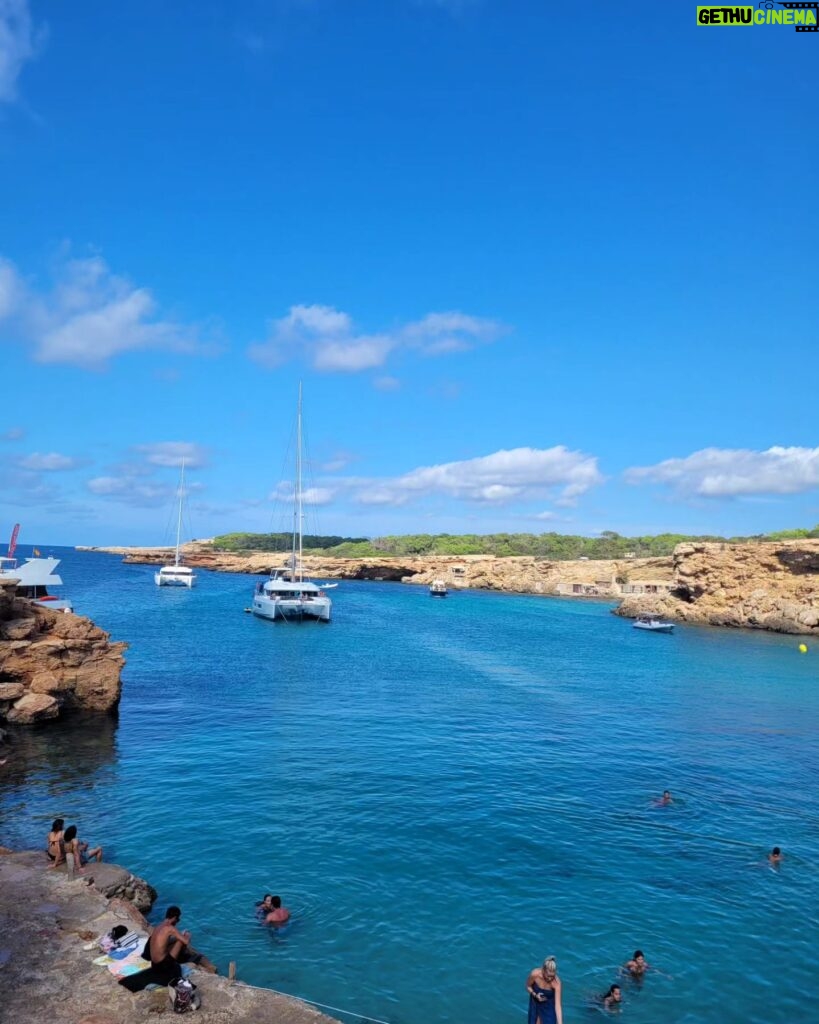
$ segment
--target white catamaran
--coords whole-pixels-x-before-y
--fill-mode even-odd
[[[271,620],[297,620],[312,619],[323,622],[329,622],[331,618],[332,601],[326,592],[333,584],[321,586],[304,577],[302,561],[304,519],[302,477],[302,387],[300,382],[299,389],[297,424],[296,474],[293,515],[292,551],[286,566],[272,571],[268,580],[256,585],[251,610],[254,615]]]
[[[191,568],[180,563],[180,545],[182,521],[182,511],[184,496],[184,480],[185,462],[183,458],[181,467],[179,491],[179,500],[174,564],[162,566],[154,575],[154,579],[157,586],[194,587],[196,576]]]

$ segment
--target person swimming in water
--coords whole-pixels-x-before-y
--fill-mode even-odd
[[[264,896],[262,901],[256,903],[255,907],[256,913],[259,917],[265,918],[273,909],[272,900],[273,896],[267,892]]]
[[[614,1010],[619,1009],[622,999],[621,987],[617,984],[612,984],[606,993],[599,997],[599,1005],[606,1010]]]
[[[646,973],[652,967],[646,961],[643,952],[638,949],[634,953],[632,958],[623,965],[623,970],[629,974],[633,978],[638,979],[642,979]]]
[[[654,800],[654,806],[660,807],[661,806],[668,806],[673,804],[673,798],[671,792],[668,790],[664,790],[662,796]]]
[[[768,862],[773,866],[777,866],[781,863],[783,856],[779,847],[776,845],[768,856]]]
[[[563,1024],[560,980],[556,973],[556,961],[554,957],[547,957],[542,966],[533,970],[528,977],[526,987],[530,997],[528,1012],[528,1024]]]
[[[265,918],[265,923],[273,925],[275,927],[283,927],[290,919],[290,912],[287,908],[282,906],[282,902],[280,897],[276,895],[271,898],[271,910]]]

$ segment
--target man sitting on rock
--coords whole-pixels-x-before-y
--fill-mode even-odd
[[[195,964],[212,973],[216,973],[216,968],[207,958],[195,951],[190,944],[191,935],[189,931],[180,932],[177,927],[182,915],[181,908],[173,905],[166,910],[165,920],[154,928],[143,950],[143,959],[151,961],[151,968],[140,973],[123,978],[119,983],[132,992],[140,991],[153,982],[162,986],[181,977],[181,963],[188,962]]]

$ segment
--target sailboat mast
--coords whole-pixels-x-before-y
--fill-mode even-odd
[[[303,551],[303,508],[302,485],[302,383],[300,380],[299,389],[297,427],[297,503],[298,525],[298,560],[299,582],[303,581],[302,557]]]
[[[175,567],[179,567],[179,554],[181,533],[182,517],[182,506],[184,490],[184,480],[185,460],[183,456],[181,468],[179,491],[179,499],[177,529],[175,555]]]

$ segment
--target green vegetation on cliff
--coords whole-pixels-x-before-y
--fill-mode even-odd
[[[292,533],[230,533],[215,537],[213,543],[218,550],[231,552],[256,551],[285,552],[292,548]],[[369,543],[365,538],[349,538],[334,536],[304,535],[303,540],[303,550],[335,550],[344,544]]]
[[[686,542],[773,541],[819,537],[819,524],[812,529],[795,529],[751,537],[690,536],[670,533],[651,536],[626,537],[612,531],[606,531],[595,537],[554,533],[532,534],[454,534],[386,536],[372,539],[308,535],[304,537],[304,550],[311,553],[343,558],[400,557],[415,555],[490,555],[499,557],[519,555],[534,556],[552,560],[625,558],[630,556],[644,558],[670,555],[677,544]],[[290,549],[292,536],[284,533],[269,534],[231,533],[214,538],[214,547],[219,550],[235,552],[250,551],[267,551],[284,552]]]

